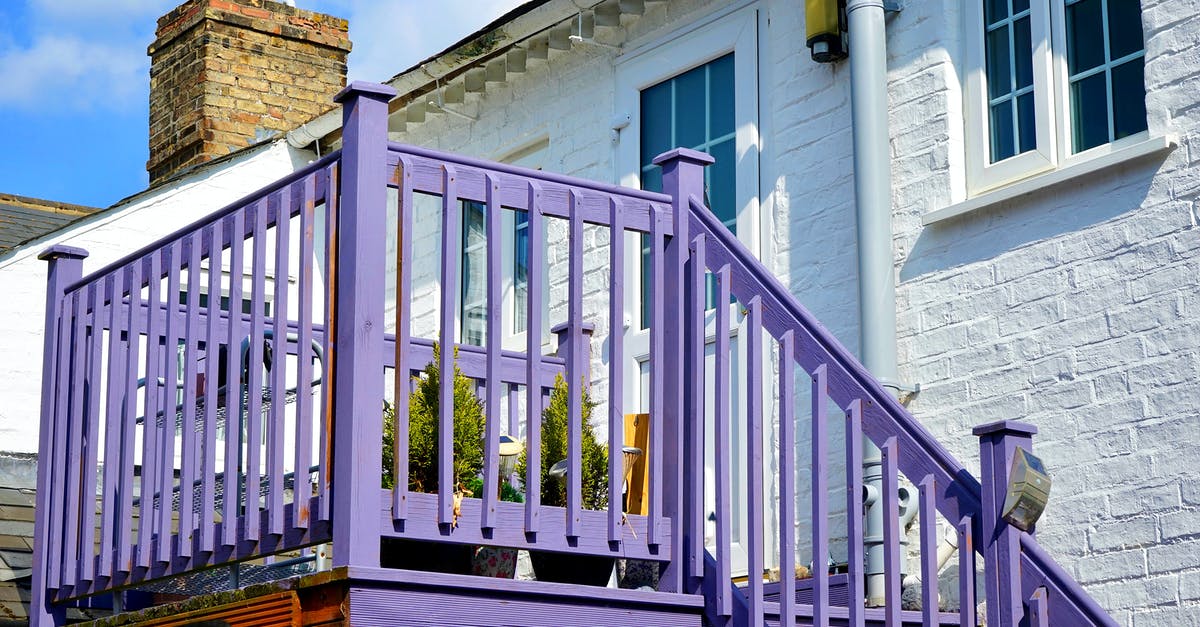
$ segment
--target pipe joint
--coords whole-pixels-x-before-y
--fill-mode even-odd
[[[847,0],[846,7],[847,15],[859,9],[870,8],[876,8],[882,11],[885,7],[885,2],[882,0]]]

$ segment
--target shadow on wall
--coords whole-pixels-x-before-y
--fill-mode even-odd
[[[924,228],[900,269],[900,282],[912,281],[928,274],[990,259],[1033,243],[1057,237],[1115,219],[1140,209],[1164,160],[1161,156],[1121,165],[1054,186]]]

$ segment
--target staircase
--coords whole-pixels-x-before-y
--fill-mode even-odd
[[[1017,448],[1031,449],[1032,427],[1012,421],[979,427],[983,482],[970,475],[711,214],[701,201],[707,155],[680,148],[660,156],[665,194],[644,192],[387,142],[387,87],[356,83],[339,96],[344,108],[343,148],[228,208],[84,277],[81,250],[57,246],[44,253],[50,265],[33,595],[33,624],[62,624],[64,607],[162,579],[332,542],[336,569],[354,624],[388,624],[387,607],[457,598],[474,609],[460,620],[568,623],[584,615],[613,624],[975,625],[985,618],[988,625],[1112,625],[1114,621],[1025,533],[1000,520],[1009,465]],[[396,541],[491,546],[656,563],[657,590],[613,590],[566,584],[495,580],[381,567],[381,547]],[[453,386],[440,380],[436,492],[417,492],[410,483],[408,393],[436,353],[441,373],[462,370],[486,407],[481,495],[455,498]],[[584,506],[582,426],[568,420],[564,505],[542,504],[539,413],[558,375],[567,380],[569,416],[581,416],[585,385],[597,394],[593,421],[606,427],[608,506],[595,511]],[[527,222],[523,347],[463,344],[457,315],[465,281],[484,280],[487,338],[503,338],[505,214],[512,212]],[[650,430],[644,457],[648,477],[645,513],[621,511],[623,424],[640,362],[645,370]],[[874,496],[884,512],[884,602],[868,607],[865,589],[862,448],[869,440],[882,450],[882,486]],[[627,283],[640,239],[646,247],[646,355],[626,343],[624,328],[639,286]],[[499,500],[501,434],[524,438],[524,502]],[[483,206],[484,272],[459,269],[464,203]],[[384,397],[395,398],[393,488],[381,488]],[[944,524],[958,549],[957,567],[938,568],[939,529]],[[431,218],[439,223],[436,258],[421,250]],[[560,347],[547,356],[542,337],[556,320]],[[912,543],[898,513],[913,511],[920,526]],[[215,266],[248,280],[223,282]],[[902,601],[904,571],[914,602]]]

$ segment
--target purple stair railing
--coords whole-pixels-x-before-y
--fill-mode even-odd
[[[396,578],[379,568],[383,538],[486,545],[659,562],[659,591],[694,604],[701,594],[711,624],[812,623],[975,624],[975,550],[984,556],[988,625],[1008,625],[1027,613],[1035,625],[1111,624],[1111,619],[1026,535],[999,521],[998,505],[1014,446],[1029,448],[1031,430],[1016,422],[982,428],[983,489],[795,300],[700,203],[707,155],[682,148],[660,156],[665,194],[629,189],[387,142],[388,87],[357,82],[342,92],[344,148],[214,214],[84,277],[82,250],[56,245],[42,255],[49,263],[31,618],[34,625],[63,623],[65,604],[163,578],[333,541],[335,566],[348,566],[352,577]],[[623,448],[625,381],[632,379],[623,345],[624,313],[635,287],[625,285],[626,237],[642,237],[650,243],[648,513],[624,513],[615,489],[604,512],[583,507],[581,390],[590,384],[591,347],[606,340],[608,451]],[[733,495],[746,496],[746,571],[760,574],[768,561],[790,574],[797,559],[794,403],[780,401],[777,437],[763,399],[764,359],[778,356],[778,398],[795,399],[795,365],[812,377],[812,554],[828,554],[828,401],[844,409],[848,572],[835,581],[820,575],[800,584],[788,575],[767,589],[758,575],[732,585]],[[936,524],[921,525],[920,547],[924,605],[921,613],[900,611],[900,529],[895,518],[886,526],[887,606],[864,608],[861,445],[866,436],[884,451],[884,507],[896,512],[900,473],[917,483],[922,521],[943,516],[959,530],[961,612],[937,613]],[[414,375],[431,360],[438,342],[442,373],[457,367],[476,384],[487,412],[482,497],[454,502],[452,377],[441,377],[437,493],[409,490],[408,402]],[[485,207],[486,337],[483,347],[458,343],[460,212],[463,201]],[[527,215],[528,288],[524,351],[501,346],[502,212]],[[540,504],[540,411],[560,374],[570,388],[565,508]],[[504,403],[509,433],[520,431],[523,400],[526,439],[525,503],[499,501],[499,440]],[[716,329],[732,329],[734,310],[706,305],[711,276],[715,278],[715,302],[744,306],[744,369],[733,372],[729,332],[716,333],[711,410],[706,409],[705,316],[711,311]],[[778,561],[764,554],[766,436],[779,445]],[[413,242],[417,195],[439,197],[440,255],[418,258]],[[383,418],[380,411],[390,373],[396,405],[394,489],[381,489]],[[435,262],[439,271],[436,321],[424,320],[414,307],[414,267]],[[553,225],[565,254],[566,284],[556,291],[543,287],[551,262],[542,246]],[[388,266],[395,268],[396,307],[388,320],[384,293]],[[622,486],[622,455],[611,454],[607,485]],[[746,484],[734,484],[736,440],[748,471]],[[559,353],[543,355],[543,330],[559,333]],[[706,503],[705,466],[715,469],[715,504]],[[705,538],[708,509],[716,512],[714,550]],[[733,375],[747,377],[737,408],[731,396]],[[388,215],[395,215],[395,254],[387,255]],[[745,437],[734,440],[733,415],[745,415]],[[615,594],[590,587],[579,595],[608,598]],[[436,328],[433,337],[417,337],[416,328]]]

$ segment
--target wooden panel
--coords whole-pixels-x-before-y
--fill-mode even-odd
[[[300,602],[294,590],[287,592],[245,600],[213,608],[208,608],[139,623],[139,627],[160,627],[205,624],[220,624],[232,627],[301,626]]]
[[[649,489],[649,475],[646,471],[647,466],[646,460],[649,449],[649,427],[650,423],[649,414],[625,414],[624,437],[625,445],[640,448],[644,454],[638,458],[633,465],[630,473],[627,512],[643,515],[647,515],[648,505],[645,499]]]

